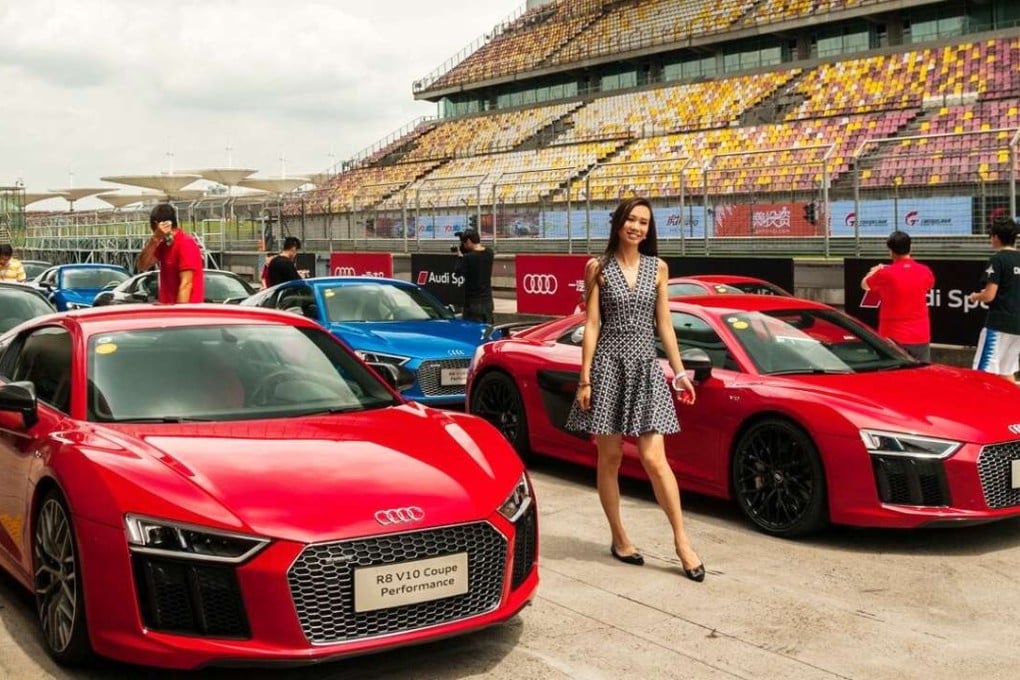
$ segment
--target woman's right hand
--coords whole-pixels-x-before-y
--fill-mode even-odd
[[[576,400],[580,409],[586,411],[590,408],[591,396],[591,384],[583,384],[578,386],[576,394]]]

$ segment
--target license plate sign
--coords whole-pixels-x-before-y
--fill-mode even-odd
[[[467,379],[468,369],[466,368],[445,368],[441,369],[440,378],[441,385],[446,386],[461,386],[466,385]]]
[[[465,594],[469,590],[468,553],[458,553],[453,555],[373,567],[357,568],[354,573],[354,608],[357,613],[402,606]]]
[[[1012,460],[1011,463],[1011,484],[1013,489],[1016,489],[1020,488],[1020,460]]]

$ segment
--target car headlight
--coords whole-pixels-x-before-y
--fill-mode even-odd
[[[371,363],[385,363],[400,367],[409,361],[409,357],[405,357],[396,355],[392,355],[376,352],[355,350],[355,353],[366,362]]]
[[[532,502],[532,498],[530,486],[525,472],[523,473],[514,488],[506,499],[501,505],[498,510],[503,516],[511,522],[516,522],[525,512],[530,506]]]
[[[67,302],[66,306],[68,310],[72,310],[87,309],[92,307],[92,305],[84,303],[71,302]]]
[[[238,563],[245,561],[269,544],[269,539],[222,531],[128,514],[125,518],[129,547],[133,552],[163,555],[187,559],[217,562]]]
[[[937,459],[942,459],[950,456],[962,446],[961,442],[908,434],[883,431],[861,429],[860,434],[866,448],[870,454]]]

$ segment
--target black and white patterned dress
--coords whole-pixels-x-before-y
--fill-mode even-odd
[[[668,434],[678,432],[680,428],[669,387],[655,351],[655,320],[657,257],[641,254],[635,286],[631,290],[615,257],[609,258],[602,271],[603,282],[599,290],[601,326],[591,368],[591,401],[589,410],[583,412],[574,401],[565,425],[567,429],[595,434],[621,434],[635,436],[649,432]]]

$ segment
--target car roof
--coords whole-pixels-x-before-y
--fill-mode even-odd
[[[416,284],[400,279],[383,277],[367,276],[329,276],[327,277],[317,277],[305,279],[308,283],[316,285],[367,283],[394,285],[407,288],[416,288]]]
[[[766,312],[770,311],[799,309],[820,310],[832,310],[830,306],[817,302],[800,298],[770,295],[705,295],[670,299],[670,308],[675,311],[687,311],[687,307],[708,309],[716,313],[756,311]]]
[[[113,269],[127,272],[127,269],[121,265],[102,263],[67,263],[65,264],[56,265],[50,268],[65,269]]]
[[[321,328],[315,322],[287,312],[256,307],[198,303],[167,305],[160,304],[112,305],[67,312],[60,316],[78,325],[86,335],[127,330],[142,330],[168,327],[168,322],[176,326],[200,326],[216,323],[227,325],[253,324],[287,325],[314,328]]]
[[[46,295],[36,288],[22,283],[6,281],[0,281],[0,289],[7,290],[13,290],[20,291],[27,295],[32,295],[40,298],[48,302]]]
[[[704,282],[721,283],[771,283],[759,277],[731,274],[693,274],[686,277]]]

